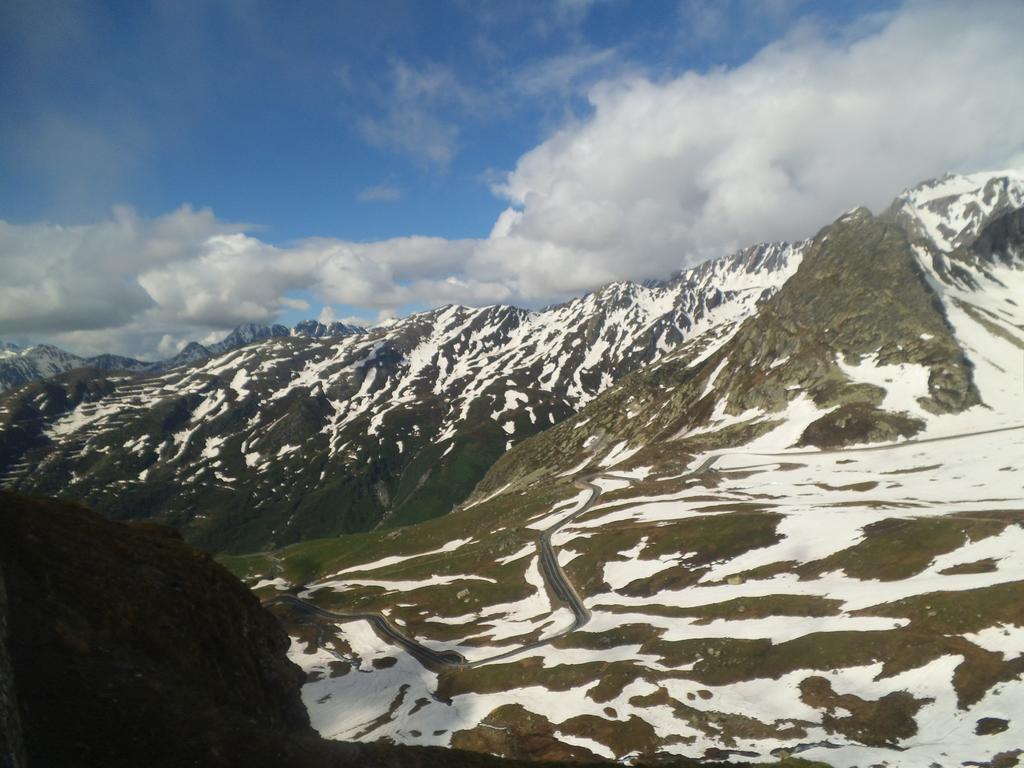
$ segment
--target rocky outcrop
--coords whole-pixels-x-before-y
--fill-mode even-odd
[[[8,649],[7,608],[7,598],[2,570],[0,572],[0,768],[22,768],[26,765],[18,705],[10,656]]]
[[[8,584],[10,646],[27,750],[33,765],[135,765],[266,764],[287,759],[286,735],[312,736],[298,692],[302,674],[284,658],[289,640],[275,620],[261,609],[255,597],[208,556],[190,549],[174,532],[154,526],[114,524],[76,505],[4,495],[0,500],[0,558]]]

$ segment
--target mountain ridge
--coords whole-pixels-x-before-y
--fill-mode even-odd
[[[0,397],[0,482],[25,491],[74,494],[116,518],[151,516],[179,528],[194,542],[221,551],[259,550],[309,538],[405,525],[446,513],[466,500],[480,481],[477,497],[497,491],[496,477],[521,455],[529,470],[560,463],[535,454],[538,446],[575,428],[562,423],[620,380],[672,374],[647,394],[676,420],[669,433],[696,437],[732,423],[738,432],[767,429],[770,421],[817,413],[818,422],[805,439],[849,440],[859,431],[879,437],[914,434],[940,410],[965,406],[971,400],[969,367],[960,359],[941,313],[990,311],[970,308],[979,292],[969,286],[920,329],[911,355],[870,341],[885,337],[887,322],[901,315],[900,298],[885,282],[889,261],[903,259],[902,290],[919,297],[913,315],[924,313],[930,300],[919,293],[959,286],[949,275],[966,275],[978,286],[994,273],[963,247],[952,247],[953,230],[996,243],[991,225],[1024,197],[1024,180],[977,174],[925,183],[920,194],[905,192],[877,218],[862,208],[850,212],[806,242],[758,244],[652,284],[618,282],[541,312],[500,305],[472,308],[449,304],[361,333],[328,339],[326,326],[311,326],[301,338],[281,327],[269,337],[172,371],[130,377],[86,372]],[[867,232],[889,233],[884,258],[858,272],[844,322],[857,343],[840,348],[820,333],[816,294],[842,285],[843,269],[868,258]],[[926,397],[892,413],[878,410],[886,390],[867,379],[887,370],[918,371]],[[628,435],[643,430],[625,401],[613,407],[608,427],[589,449],[632,451]],[[837,251],[828,277],[797,291],[795,286],[808,250],[831,254],[828,231],[856,230]],[[676,387],[710,359],[733,391],[725,398],[709,368],[689,395]],[[952,217],[938,249],[915,222],[947,214]],[[748,321],[754,324],[730,364],[715,356]],[[784,323],[766,326],[779,293],[796,296],[781,312]],[[872,290],[889,297],[888,319],[871,312]],[[497,462],[507,450],[546,429],[549,436]],[[802,312],[809,332],[801,338],[791,320]],[[579,444],[550,449],[582,460]],[[232,344],[254,339],[256,328],[241,328]],[[762,354],[769,338],[776,338],[772,361]],[[805,351],[790,360],[787,351],[796,342]],[[806,393],[792,397],[803,379],[811,384]],[[843,260],[854,251],[863,254],[847,266]],[[959,204],[944,193],[952,184]]]
[[[95,377],[87,372],[20,390],[0,400],[0,471],[9,485],[36,492],[75,494],[115,517],[131,517],[155,506],[163,521],[193,532],[195,542],[218,548],[260,548],[294,539],[411,522],[444,513],[463,500],[489,466],[511,444],[567,417],[622,375],[670,352],[683,338],[724,334],[788,277],[799,262],[802,244],[763,244],[702,265],[656,288],[621,281],[541,313],[499,305],[474,309],[453,305],[417,314],[375,330],[336,339],[277,337],[158,375]],[[216,523],[195,516],[223,509]],[[29,477],[25,469],[35,461],[39,468]]]
[[[325,324],[315,320],[306,320],[298,323],[290,329],[280,324],[267,325],[247,323],[238,326],[219,341],[205,346],[195,341],[189,342],[172,357],[155,361],[145,361],[121,355],[106,353],[85,357],[68,352],[51,344],[37,344],[22,348],[13,343],[0,341],[0,392],[37,380],[50,378],[77,368],[91,368],[102,371],[121,372],[159,372],[190,364],[260,340],[290,336],[305,336],[313,338],[348,335],[366,332],[365,328],[338,322]]]

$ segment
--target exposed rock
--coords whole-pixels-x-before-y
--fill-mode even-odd
[[[979,735],[990,735],[1000,733],[1009,729],[1009,721],[1000,718],[988,717],[983,717],[977,721],[975,731]]]
[[[8,650],[7,599],[2,569],[0,569],[0,764],[5,768],[23,768],[26,764],[18,704],[11,661]]]
[[[8,583],[10,647],[28,755],[34,765],[268,765],[295,757],[287,736],[314,737],[298,692],[303,676],[284,656],[290,640],[275,620],[261,608],[253,595],[208,556],[190,549],[176,534],[159,526],[114,524],[76,505],[44,500],[28,500],[6,494],[0,496],[0,560]]]

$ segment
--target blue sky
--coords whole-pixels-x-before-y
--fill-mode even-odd
[[[319,314],[373,319],[450,301],[540,304],[594,287],[607,279],[657,276],[761,237],[731,223],[658,242],[641,233],[594,256],[579,190],[602,189],[591,209],[616,203],[639,183],[625,171],[597,179],[580,158],[583,145],[615,166],[619,140],[609,126],[627,107],[659,116],[639,126],[638,134],[673,109],[699,133],[701,115],[712,112],[726,134],[749,118],[737,90],[763,81],[749,97],[771,100],[774,87],[788,99],[799,88],[785,78],[816,76],[815,57],[830,62],[836,82],[881,95],[879,109],[864,115],[860,134],[870,135],[882,104],[907,101],[882,79],[854,80],[871,44],[886,56],[964,26],[964,10],[951,3],[647,0],[564,0],[560,2],[250,2],[246,0],[93,2],[10,0],[0,7],[0,216],[10,227],[0,258],[12,264],[10,313],[0,312],[0,336],[57,340],[86,351],[105,345],[153,356],[197,336],[214,335],[236,320],[293,320]],[[17,264],[42,259],[95,271],[96,258],[123,295],[102,287],[79,309],[42,314],[16,308],[40,275]],[[1017,156],[1021,145],[1003,137],[981,136],[903,163],[874,188],[852,185],[871,205],[921,177]],[[243,266],[277,259],[270,293],[242,277],[190,302],[215,237],[244,232],[248,240],[233,245]],[[706,138],[667,150],[672,172],[717,180],[726,161],[778,131],[758,124],[730,146],[706,151]],[[716,213],[721,190],[708,181],[697,198],[668,188],[662,223]],[[792,161],[794,149],[784,147],[752,160],[791,179],[788,189],[814,188],[801,174],[818,160]],[[154,255],[79,258],[82,237],[94,243],[114,231],[120,247]],[[507,208],[524,214],[510,226],[521,247],[505,242],[481,246]],[[764,237],[799,236],[827,207],[764,231]],[[1020,4],[991,2],[997,12],[980,34],[998,36],[997,23],[1014,23]],[[89,234],[65,242],[39,228],[58,224]],[[54,284],[43,293],[68,303],[75,286]],[[558,262],[585,265],[572,279],[559,279]],[[690,161],[702,151],[719,159],[701,166]],[[817,99],[829,98],[830,83],[821,78]],[[103,303],[119,302],[124,311],[102,313]],[[362,291],[343,290],[343,282],[367,283]],[[839,191],[826,205],[846,203]],[[494,267],[507,261],[511,276]],[[313,255],[309,238],[321,238]]]
[[[808,19],[834,26],[887,3],[683,3],[654,0],[642,2],[266,2],[31,2],[6,4],[0,86],[7,108],[0,135],[5,170],[0,177],[0,213],[11,222],[91,223],[117,203],[131,204],[143,215],[155,216],[187,203],[211,207],[224,220],[259,224],[262,238],[274,244],[312,235],[370,241],[405,234],[485,237],[505,204],[490,194],[487,183],[571,115],[586,115],[585,88],[597,79],[632,66],[658,77],[742,62],[775,36]],[[405,145],[385,133],[407,129],[393,110],[419,122],[421,135],[407,135]],[[412,80],[403,94],[399,71]]]

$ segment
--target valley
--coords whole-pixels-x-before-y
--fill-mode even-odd
[[[497,530],[483,532],[438,562],[368,562],[304,586],[300,594],[316,604],[373,606],[424,646],[468,659],[433,671],[350,623],[329,623],[323,646],[298,630],[292,657],[315,678],[303,692],[315,726],[335,738],[391,738],[412,743],[471,744],[515,704],[550,723],[552,755],[566,738],[599,758],[645,758],[662,751],[697,756],[725,748],[758,760],[794,752],[838,766],[869,759],[908,766],[1002,753],[1015,746],[1011,728],[1001,738],[973,733],[982,718],[1011,721],[1021,704],[1020,665],[1024,500],[1018,466],[999,465],[998,457],[1024,451],[1024,431],[1019,429],[829,452],[723,453],[694,462],[694,474],[662,478],[645,468],[613,467],[593,481],[610,497],[584,509],[582,496],[521,522],[526,527],[558,520],[566,525],[553,537],[559,562],[582,591],[589,622],[568,635],[574,617],[540,573],[538,552],[526,546],[518,558],[534,591],[511,603],[493,603],[474,589],[477,582],[512,577],[481,566]],[[628,751],[618,742],[619,730],[635,718],[647,737]],[[369,675],[367,695],[358,711],[343,706],[349,686]],[[893,734],[875,733],[863,744],[866,717],[892,718]],[[586,732],[606,735],[588,740],[558,726],[581,716],[592,718]],[[810,693],[826,676],[831,703]],[[970,498],[954,500],[964,478],[972,478]],[[991,497],[1013,477],[1017,493]],[[338,675],[339,658],[352,670]]]

